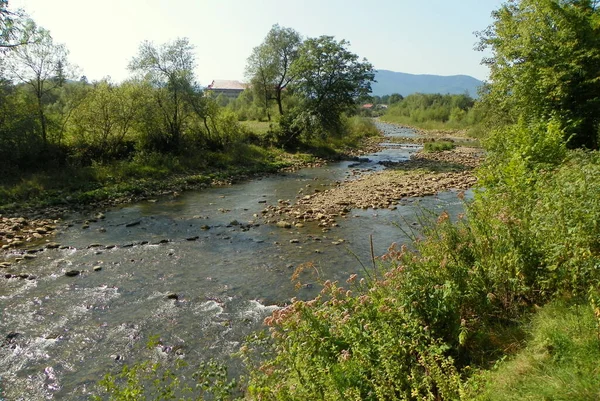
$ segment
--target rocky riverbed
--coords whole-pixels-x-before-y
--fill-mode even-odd
[[[262,212],[263,219],[282,228],[301,227],[306,221],[319,221],[322,228],[327,229],[338,225],[338,220],[348,215],[353,208],[368,209],[395,209],[399,203],[406,199],[433,195],[441,191],[469,189],[478,181],[471,171],[480,164],[482,157],[481,151],[473,148],[458,147],[453,150],[435,153],[418,153],[406,162],[382,162],[388,168],[382,171],[362,173],[356,172],[359,177],[340,182],[332,188],[321,191],[312,189],[310,185],[303,189],[297,202],[293,204],[287,200],[282,200],[276,205],[267,206]]]
[[[48,219],[28,219],[24,217],[7,217],[0,215],[0,246],[3,251],[12,248],[18,248],[34,242],[40,242],[54,234],[58,220]]]

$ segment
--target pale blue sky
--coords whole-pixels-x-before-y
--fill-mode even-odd
[[[136,53],[140,42],[147,40],[162,43],[180,37],[188,37],[196,47],[198,80],[203,86],[215,79],[234,79],[243,80],[246,61],[253,47],[258,46],[274,23],[293,28],[306,37],[329,35],[350,41],[352,51],[362,57],[366,57],[376,68],[418,74],[471,75],[479,79],[486,79],[489,71],[479,64],[484,54],[472,50],[477,40],[473,32],[483,29],[491,23],[490,13],[502,4],[503,0],[381,0],[377,1],[339,0],[211,0],[10,0],[10,9],[23,8],[37,23],[51,31],[55,41],[66,44],[71,53],[70,58],[91,81],[110,75],[114,81],[119,81],[128,77],[127,64]]]

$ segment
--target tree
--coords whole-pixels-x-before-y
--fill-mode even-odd
[[[9,10],[9,5],[8,0],[0,0],[0,52],[2,52],[29,43],[31,39],[30,34],[33,30],[29,29],[34,22],[26,18],[23,12],[19,10],[14,12]]]
[[[280,115],[284,115],[283,104],[283,95],[285,90],[295,77],[291,69],[292,64],[296,60],[299,48],[302,42],[299,33],[290,28],[281,27],[276,24],[270,30],[262,44],[254,49],[247,62],[246,75],[249,79],[253,89],[263,105],[270,121],[269,105],[271,100],[276,101]]]
[[[166,150],[174,151],[179,149],[184,129],[185,122],[189,114],[187,100],[190,92],[196,88],[194,75],[195,59],[192,46],[187,38],[179,38],[174,41],[163,44],[157,47],[153,43],[146,41],[140,45],[138,56],[133,58],[129,65],[131,71],[139,74],[155,88],[155,101],[160,111],[164,123],[165,133],[163,137],[163,143],[158,145]]]
[[[390,105],[393,104],[401,102],[404,98],[401,94],[395,93],[389,96],[388,102]]]
[[[64,45],[54,43],[49,31],[38,27],[32,23],[28,25],[27,37],[34,38],[33,42],[26,45],[15,47],[9,56],[7,63],[9,72],[14,79],[25,84],[31,88],[36,99],[37,111],[40,127],[41,137],[45,147],[48,141],[47,119],[45,112],[45,100],[55,89],[61,86],[64,82],[66,72],[68,51]]]
[[[73,112],[72,120],[73,130],[79,146],[85,150],[89,158],[106,160],[119,156],[125,148],[125,140],[133,128],[140,106],[142,92],[136,83],[126,82],[117,87],[106,79],[95,84],[93,89],[89,91],[85,97]]]
[[[337,41],[331,36],[322,36],[318,38],[307,39],[300,48],[298,58],[292,66],[292,75],[297,77],[290,88],[302,98],[302,112],[305,120],[311,127],[314,119],[325,132],[332,133],[339,132],[341,127],[341,114],[355,109],[359,101],[369,95],[374,77],[373,67],[366,59],[360,60],[358,56],[347,49],[349,44],[346,40]]]
[[[511,0],[493,13],[494,23],[478,35],[480,39],[479,49],[491,49],[493,56],[482,61],[490,67],[491,81],[482,99],[490,105],[489,109],[500,113],[498,117],[513,123],[522,118],[529,120],[547,120],[551,118],[558,122],[565,133],[568,146],[573,148],[577,147],[598,148],[598,130],[600,123],[600,18],[597,1],[583,0]]]

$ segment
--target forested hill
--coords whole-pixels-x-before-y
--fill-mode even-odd
[[[398,93],[405,96],[416,93],[464,94],[466,92],[473,97],[477,97],[477,89],[483,82],[466,75],[445,76],[433,75],[417,75],[386,70],[380,70],[376,72],[375,78],[376,82],[372,84],[372,95],[377,96],[389,95],[394,93]]]

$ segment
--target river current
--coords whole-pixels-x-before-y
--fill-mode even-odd
[[[74,216],[72,224],[62,227],[54,240],[67,248],[44,250],[17,264],[19,272],[36,275],[34,280],[0,278],[0,400],[83,400],[88,398],[98,380],[107,372],[117,372],[124,365],[147,359],[160,360],[176,355],[190,361],[205,360],[210,357],[224,360],[239,347],[245,335],[260,329],[264,317],[293,297],[309,299],[318,293],[320,280],[343,280],[371,265],[371,237],[375,255],[382,255],[392,242],[402,243],[409,241],[404,232],[415,227],[423,211],[459,213],[463,205],[454,192],[444,192],[435,196],[401,201],[396,210],[354,210],[334,228],[325,233],[316,223],[308,223],[302,228],[285,229],[263,224],[256,218],[267,205],[326,189],[350,176],[352,170],[372,171],[384,168],[377,162],[407,160],[419,147],[389,143],[380,153],[365,156],[370,161],[333,163],[323,167],[266,177],[231,186],[212,188],[175,197],[162,197],[105,211],[104,216],[84,229]],[[381,130],[388,136],[415,137],[414,131],[378,123]],[[303,285],[298,289],[290,279],[296,267],[308,263],[314,265],[299,277]],[[160,335],[160,345],[150,350],[144,346],[152,335]],[[0,256],[0,261],[11,261],[23,256],[15,252]],[[64,276],[71,269],[83,272],[75,277]]]

